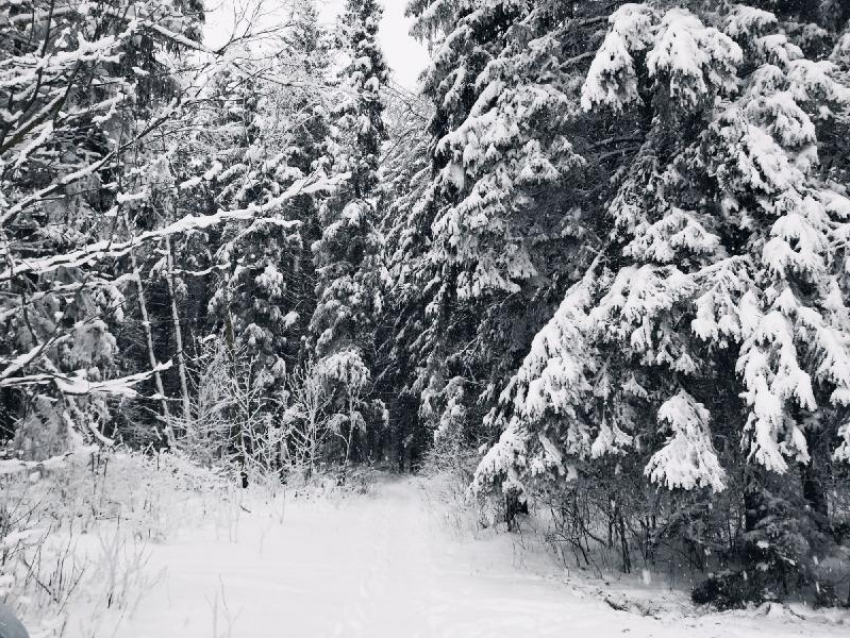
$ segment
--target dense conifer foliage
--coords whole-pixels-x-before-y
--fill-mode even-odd
[[[413,471],[429,460],[463,470],[489,521],[517,525],[523,510],[547,512],[579,566],[590,567],[595,552],[614,553],[623,572],[664,560],[702,575],[694,599],[728,606],[803,593],[826,605],[850,600],[850,262],[850,5],[840,0],[650,0],[632,3],[549,0],[409,0],[414,35],[429,46],[430,62],[413,94],[396,85],[380,47],[381,4],[376,0],[347,0],[335,25],[324,24],[314,0],[288,0],[277,20],[211,51],[203,41],[204,6],[197,0],[75,3],[69,0],[0,1],[0,425],[10,454],[42,461],[87,442],[178,450],[211,465],[238,466],[243,483],[368,464]]]

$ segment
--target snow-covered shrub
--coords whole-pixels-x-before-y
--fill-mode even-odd
[[[198,369],[193,376],[198,379],[191,403],[192,418],[188,423],[178,418],[172,418],[173,429],[180,434],[177,444],[179,450],[206,467],[236,470],[241,474],[243,486],[257,482],[273,489],[285,482],[300,483],[329,470],[335,465],[347,466],[354,459],[365,460],[369,446],[368,423],[381,423],[384,418],[382,403],[370,399],[371,376],[356,350],[346,350],[328,355],[314,364],[306,364],[286,373],[280,388],[271,397],[265,384],[257,383],[251,372],[254,368],[253,357],[248,349],[227,346],[223,339],[209,339],[203,345]]]
[[[197,360],[197,368],[192,376],[198,380],[190,401],[190,420],[172,417],[172,427],[178,434],[177,448],[201,465],[225,471],[238,470],[244,485],[256,480],[281,483],[285,463],[285,428],[283,424],[284,386],[270,395],[267,385],[254,375],[256,356],[249,348],[228,345],[222,338],[211,338],[201,344],[201,355]]]
[[[80,448],[72,453],[40,462],[0,461],[0,545],[2,549],[0,572],[6,598],[36,629],[41,621],[61,620],[68,607],[90,610],[90,628],[106,631],[156,582],[158,575],[147,570],[148,544],[160,542],[185,527],[198,524],[228,503],[230,481],[223,475],[198,466],[184,458],[168,453],[148,455],[133,452]],[[113,618],[106,613],[111,607],[123,611]]]
[[[179,435],[179,448],[201,465],[209,467],[223,467],[227,465],[233,448],[232,435],[235,413],[233,393],[237,382],[235,375],[240,372],[247,374],[248,370],[239,370],[237,366],[239,359],[231,356],[223,339],[211,338],[199,344],[200,352],[193,365],[192,378],[196,379],[191,401],[191,420],[187,423],[176,417],[172,426]]]
[[[478,459],[477,446],[468,440],[467,411],[464,400],[466,391],[463,377],[451,378],[441,389],[438,379],[433,378],[431,387],[424,393],[419,412],[420,421],[428,427],[432,440],[419,468],[419,474],[425,478],[421,489],[431,509],[431,513],[454,533],[461,537],[476,536],[490,523],[482,512],[480,505],[470,494],[469,488]],[[505,516],[494,516],[493,519],[503,520]]]
[[[449,381],[443,390],[424,393],[419,418],[430,423],[433,434],[433,443],[426,455],[422,470],[426,474],[453,474],[468,485],[472,478],[476,455],[474,447],[466,439],[466,430],[467,410],[464,404],[465,392],[463,379],[458,376]]]
[[[371,379],[369,372],[356,350],[346,350],[323,357],[318,362],[300,368],[289,376],[286,408],[281,419],[281,452],[286,471],[308,480],[312,475],[337,465],[347,468],[352,461],[367,461],[375,437],[379,435],[372,427],[385,421],[385,411],[382,403],[369,398]]]
[[[692,600],[698,604],[710,604],[721,611],[751,604],[759,604],[778,599],[777,594],[766,587],[763,576],[757,571],[750,574],[735,570],[724,570],[717,573],[712,573],[703,581],[695,587],[692,593]]]

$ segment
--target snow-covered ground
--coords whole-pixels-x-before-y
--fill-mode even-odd
[[[616,610],[603,599],[627,596],[627,589],[611,590],[575,574],[568,576],[541,551],[506,534],[490,534],[476,539],[446,522],[439,505],[427,495],[428,482],[410,478],[383,480],[367,494],[328,498],[281,497],[264,500],[255,495],[227,507],[228,513],[197,528],[187,527],[167,541],[149,545],[148,573],[157,575],[137,604],[125,610],[113,638],[339,638],[513,637],[532,638],[545,636],[671,638],[727,638],[769,635],[773,638],[790,636],[847,637],[850,625],[847,615],[818,615],[804,622],[798,615],[803,611],[783,607],[722,614],[698,614],[684,603],[685,597],[659,588],[648,596],[665,602],[653,616]],[[73,638],[85,636],[86,619],[72,610],[62,634]]]

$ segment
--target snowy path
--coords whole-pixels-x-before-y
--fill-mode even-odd
[[[150,567],[166,572],[116,633],[116,638],[378,638],[573,637],[605,638],[625,635],[638,638],[680,638],[686,630],[691,638],[729,638],[769,634],[774,638],[789,636],[847,636],[848,626],[802,623],[792,618],[756,618],[739,615],[712,615],[696,619],[670,618],[659,620],[616,611],[590,594],[561,583],[541,571],[547,560],[537,555],[518,560],[511,539],[505,535],[482,541],[458,540],[432,515],[416,481],[408,480],[381,485],[376,495],[333,502],[288,502],[283,521],[267,512],[242,513],[239,521],[186,533],[176,541],[153,546]]]

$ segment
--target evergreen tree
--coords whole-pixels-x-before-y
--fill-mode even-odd
[[[269,390],[271,395],[282,390],[287,368],[285,359],[290,329],[298,320],[294,299],[288,284],[298,266],[301,238],[297,228],[299,220],[292,219],[291,211],[282,206],[247,223],[231,223],[224,227],[216,256],[221,267],[222,281],[210,303],[210,312],[220,321],[229,341],[236,350],[244,351],[252,360],[251,369],[254,383]],[[222,208],[241,208],[270,202],[302,175],[299,169],[289,166],[276,138],[279,115],[261,83],[255,83],[249,73],[238,72],[223,79],[222,98],[224,123],[219,131],[231,130],[232,146],[224,148],[211,176],[219,191],[215,200]]]
[[[744,559],[762,565],[748,587],[762,595],[792,571],[820,590],[815,552],[828,552],[830,535],[821,473],[830,460],[813,441],[835,440],[834,459],[844,458],[842,414],[850,371],[848,325],[839,318],[847,307],[843,252],[833,250],[845,230],[849,199],[819,163],[819,131],[842,125],[848,97],[846,77],[836,64],[817,52],[808,58],[796,21],[804,17],[790,7],[775,15],[754,7],[722,5],[687,10],[658,3],[623,6],[610,17],[610,27],[581,87],[584,110],[607,109],[632,131],[637,123],[641,145],[622,165],[607,204],[611,230],[599,257],[566,296],[559,311],[535,339],[527,359],[503,392],[498,419],[505,431],[479,467],[475,486],[482,491],[495,481],[505,489],[527,491],[533,484],[564,480],[572,463],[593,467],[609,459],[638,454],[648,480],[675,490],[724,489],[733,470],[746,507]],[[819,33],[834,38],[836,23],[823,19]],[[802,485],[772,479],[793,471],[802,478]]]
[[[384,258],[387,267],[389,283],[376,335],[377,348],[376,383],[380,396],[387,403],[390,420],[388,426],[386,456],[403,471],[407,467],[414,467],[432,441],[434,413],[419,416],[423,403],[412,382],[418,375],[408,349],[410,340],[417,337],[411,332],[422,326],[417,320],[421,307],[421,297],[416,281],[414,264],[411,257],[423,249],[421,242],[427,242],[429,229],[422,227],[422,216],[410,214],[428,186],[430,179],[429,135],[427,125],[431,117],[430,104],[423,98],[392,86],[387,93],[387,121],[391,145],[384,159],[384,177],[380,199],[385,203],[381,218],[382,233],[385,237]]]
[[[467,436],[472,440],[481,435],[481,419],[496,402],[498,390],[518,364],[533,335],[551,313],[555,297],[573,277],[573,261],[587,259],[580,253],[581,243],[594,243],[582,219],[593,214],[596,202],[587,203],[580,185],[597,171],[579,152],[589,122],[580,112],[577,88],[588,44],[596,29],[600,8],[588,3],[436,2],[417,0],[408,9],[416,19],[414,33],[430,41],[434,58],[423,78],[424,93],[435,109],[430,125],[432,174],[426,189],[406,211],[408,238],[396,250],[398,263],[404,263],[407,306],[404,321],[397,326],[397,347],[407,360],[409,391],[439,413],[438,403],[448,407],[447,381],[459,376],[478,391],[465,393],[468,406]]]
[[[388,81],[389,73],[377,40],[382,11],[376,0],[348,0],[340,24],[343,53],[348,62],[340,74],[341,103],[335,108],[329,146],[330,170],[347,178],[344,184],[323,206],[320,216],[323,234],[312,246],[317,277],[316,294],[317,304],[311,323],[315,364],[338,396],[336,403],[341,425],[347,432],[342,438],[352,442],[352,432],[360,430],[368,434],[375,422],[383,420],[383,410],[375,406],[371,418],[361,412],[373,383],[373,333],[383,302],[381,253],[383,240],[379,232],[376,213],[380,158],[386,136],[382,92]],[[346,461],[351,452],[349,443],[345,452]]]
[[[216,101],[220,105],[213,130],[220,150],[201,182],[213,191],[217,207],[238,208],[268,204],[298,181],[325,172],[325,140],[328,130],[326,101],[322,91],[329,68],[329,56],[313,2],[297,1],[282,37],[282,50],[273,57],[269,70],[255,64],[237,64],[219,79]],[[315,197],[306,194],[292,200],[248,224],[236,223],[225,226],[216,255],[224,278],[209,304],[212,315],[217,317],[235,348],[251,357],[255,384],[267,389],[268,396],[283,399],[286,374],[302,359],[302,337],[306,333],[315,303],[313,299],[313,267],[309,246],[317,237],[318,215]],[[285,68],[287,75],[265,76]]]
[[[382,145],[386,137],[383,115],[384,106],[381,94],[389,79],[389,72],[378,41],[378,33],[383,11],[376,0],[347,0],[340,24],[340,36],[342,40],[342,53],[348,60],[340,75],[343,100],[335,112],[339,148],[334,150],[337,171],[350,173],[348,191],[350,200],[366,200],[372,197],[379,180],[378,173]]]

